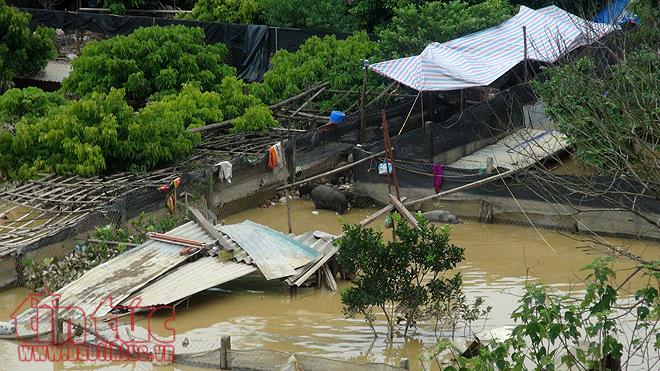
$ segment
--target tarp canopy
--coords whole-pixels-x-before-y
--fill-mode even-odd
[[[615,0],[608,4],[601,10],[596,15],[594,18],[594,22],[610,24],[618,24],[622,25],[631,22],[635,23],[639,22],[639,19],[632,11],[626,10],[630,0]]]
[[[369,66],[371,70],[420,91],[444,91],[489,85],[519,63],[524,60],[525,39],[523,35],[523,25],[527,29],[527,59],[532,61],[553,62],[578,47],[592,43],[614,29],[613,26],[591,22],[578,17],[555,6],[551,6],[536,10],[521,6],[518,14],[500,25],[443,43],[433,43],[428,45],[420,55],[376,63]]]

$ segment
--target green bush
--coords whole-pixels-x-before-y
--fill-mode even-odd
[[[346,0],[320,0],[308,1],[286,0],[260,0],[263,5],[263,18],[266,24],[271,26],[310,29],[332,32],[350,32],[361,29],[363,24],[354,17],[349,14],[349,6]]]
[[[233,125],[232,132],[257,131],[263,131],[269,128],[277,126],[277,121],[273,118],[272,113],[269,108],[264,105],[255,106],[249,107],[242,116],[233,121]]]
[[[203,90],[219,90],[222,78],[235,74],[235,69],[222,63],[228,49],[222,44],[205,45],[203,31],[199,28],[179,26],[139,28],[128,36],[116,36],[106,40],[92,42],[83,48],[81,56],[73,60],[73,70],[62,86],[65,92],[72,93],[81,97],[93,93],[108,93],[111,88],[125,89],[127,99],[142,102],[157,93],[153,98],[178,92],[184,83],[198,82]]]
[[[179,93],[163,96],[160,100],[150,102],[142,109],[135,111],[125,101],[124,91],[112,88],[109,93],[94,93],[61,106],[43,110],[44,115],[24,115],[15,126],[15,134],[6,129],[0,130],[0,174],[6,177],[21,179],[29,178],[40,172],[50,172],[88,176],[116,171],[129,170],[143,171],[183,159],[191,152],[200,139],[200,135],[186,131],[186,129],[217,122],[230,118],[238,118],[235,131],[250,130],[261,130],[277,125],[271,113],[255,96],[243,95],[244,83],[231,76],[222,80],[222,92],[204,92],[195,84],[186,84]],[[12,91],[9,96],[19,95]]]
[[[483,344],[477,357],[469,359],[455,355],[454,365],[446,367],[445,371],[466,370],[524,370],[528,369],[543,370],[567,369],[586,370],[619,370],[636,365],[648,365],[657,362],[657,355],[660,348],[660,334],[657,327],[660,310],[660,297],[657,290],[660,277],[658,264],[639,266],[630,276],[640,275],[647,285],[635,292],[634,297],[629,300],[621,297],[621,286],[616,283],[616,273],[611,269],[612,258],[599,258],[584,268],[592,272],[587,278],[585,292],[579,296],[554,294],[549,286],[533,284],[528,285],[511,317],[517,323],[510,338],[500,343]],[[450,348],[447,341],[438,346],[440,350]]]
[[[58,92],[45,92],[38,88],[34,87],[29,87],[22,89],[10,89],[0,96],[0,126],[5,125],[14,126],[21,118],[26,117],[35,118],[46,115],[52,109],[64,105],[66,101],[62,94]]]
[[[246,24],[254,24],[260,22],[262,9],[258,0],[198,0],[195,4],[191,12],[179,18],[211,22],[237,23]]]
[[[250,88],[251,92],[269,104],[278,102],[308,89],[321,82],[329,82],[332,89],[348,89],[359,87],[362,81],[363,71],[363,60],[368,59],[377,53],[377,44],[369,40],[366,32],[359,32],[344,40],[337,40],[334,35],[321,38],[315,36],[308,39],[299,50],[293,53],[283,50],[278,51],[272,59],[270,70],[264,74],[264,83],[253,83]],[[326,101],[320,101],[320,109],[328,109],[330,103],[336,96]]]
[[[430,2],[418,7],[414,5],[409,5],[395,9],[395,14],[390,23],[386,24],[378,33],[380,45],[384,58],[395,58],[419,54],[430,42],[443,42],[481,30],[501,23],[513,15],[515,9],[505,0],[489,0],[472,5],[468,2],[456,0],[449,2]]]
[[[418,227],[409,226],[398,214],[394,214],[394,241],[384,241],[382,232],[356,225],[343,225],[344,234],[334,242],[339,247],[338,260],[343,267],[356,275],[352,286],[344,290],[341,295],[344,311],[348,317],[363,316],[375,334],[375,312],[382,312],[386,320],[390,339],[393,337],[396,325],[402,320],[405,325],[404,337],[414,323],[430,316],[439,320],[452,316],[451,312],[461,305],[452,305],[465,301],[461,291],[461,273],[450,274],[446,272],[453,269],[464,259],[464,249],[451,244],[449,225],[439,229],[432,225],[418,213],[416,217]]]
[[[40,27],[33,32],[29,27],[30,15],[22,12],[14,7],[7,6],[4,0],[0,0],[0,93],[17,74],[18,75],[36,72],[44,68],[48,60],[56,57],[56,50],[54,40],[54,30]]]
[[[195,122],[185,118],[202,112],[211,117],[209,110],[219,110],[213,105],[202,103],[193,98],[184,98],[192,92],[186,89],[179,95],[193,104],[176,105],[169,101],[153,102],[137,113],[125,102],[123,90],[112,89],[108,94],[94,93],[77,101],[72,101],[40,118],[25,118],[18,122],[14,136],[6,131],[0,134],[0,141],[3,151],[0,155],[1,172],[6,176],[22,179],[31,177],[40,172],[52,172],[60,174],[74,174],[86,176],[133,168],[145,169],[176,160],[189,153],[200,136],[185,131],[186,125]]]

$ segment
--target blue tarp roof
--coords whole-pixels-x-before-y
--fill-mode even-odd
[[[612,2],[597,13],[593,21],[598,23],[615,24],[624,24],[630,22],[636,23],[639,22],[639,18],[632,12],[626,9],[629,4],[629,0],[614,0]]]

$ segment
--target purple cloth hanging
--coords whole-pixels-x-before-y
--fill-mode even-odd
[[[433,179],[434,187],[436,194],[439,193],[442,185],[443,179],[444,169],[442,164],[434,163],[433,166]]]

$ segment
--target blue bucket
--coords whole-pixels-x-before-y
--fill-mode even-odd
[[[330,117],[330,121],[333,123],[338,124],[344,121],[345,115],[343,112],[339,111],[332,111]]]

